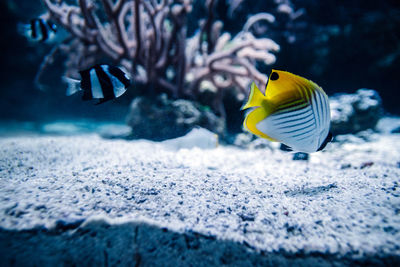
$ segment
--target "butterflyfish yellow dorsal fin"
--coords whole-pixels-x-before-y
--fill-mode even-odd
[[[241,110],[247,109],[253,107],[260,107],[265,99],[265,98],[264,94],[260,91],[254,82],[251,84],[251,88],[249,96],[247,101],[244,106],[242,106]]]

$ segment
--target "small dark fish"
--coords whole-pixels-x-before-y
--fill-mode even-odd
[[[101,100],[96,104],[100,104],[118,97],[125,93],[130,84],[130,80],[125,72],[120,69],[120,68],[109,65],[96,65],[88,69],[79,72],[81,76],[81,80],[77,80],[66,77],[62,79],[69,85],[66,94],[69,96],[79,91],[83,90],[82,100],[88,101],[87,100],[97,99]]]
[[[19,28],[23,35],[24,35],[30,39],[36,41],[44,42],[46,41],[54,38],[56,31],[57,33],[57,28],[55,24],[48,20],[39,17],[39,18],[32,19],[29,24],[21,24]]]

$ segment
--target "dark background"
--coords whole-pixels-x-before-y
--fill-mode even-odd
[[[268,74],[271,67],[286,70],[313,80],[323,87],[329,95],[339,92],[354,92],[360,88],[376,89],[382,97],[385,110],[390,113],[400,115],[400,107],[398,103],[400,86],[399,78],[400,60],[400,1],[340,0],[335,1],[331,0],[318,1],[306,0],[292,0],[296,10],[304,8],[304,15],[293,22],[283,15],[277,15],[277,22],[273,25],[268,25],[264,34],[277,42],[281,47],[276,64],[262,69]],[[65,97],[65,87],[56,85],[61,81],[52,78],[62,74],[62,58],[54,64],[53,69],[48,70],[42,78],[48,86],[46,92],[38,90],[34,87],[33,80],[43,58],[51,49],[51,44],[31,44],[17,33],[17,22],[28,22],[31,18],[40,15],[43,10],[40,0],[6,0],[0,2],[1,55],[0,74],[1,85],[0,90],[0,119],[31,120],[47,120],[77,118],[89,118],[103,120],[123,121],[133,94],[129,93],[114,101],[96,107],[92,103],[82,102],[79,96]],[[216,8],[217,18],[225,22],[224,30],[236,33],[242,28],[249,14],[267,11],[273,13],[276,6],[272,1],[245,1],[230,15],[226,12],[229,8],[228,1],[220,0]],[[204,17],[205,10],[196,3],[193,17]],[[189,24],[189,32],[195,31],[195,23]]]

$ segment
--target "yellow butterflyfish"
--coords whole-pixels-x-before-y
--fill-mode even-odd
[[[252,110],[246,114],[243,125],[246,130],[260,137],[265,138],[271,141],[280,142],[295,151],[311,153],[322,150],[332,139],[332,135],[330,132],[330,111],[328,97],[321,87],[311,81],[297,75],[284,71],[276,70],[272,70],[266,88],[264,95],[253,82],[248,100],[242,108],[242,110],[251,108]]]

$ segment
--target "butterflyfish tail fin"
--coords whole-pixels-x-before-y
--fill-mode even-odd
[[[241,110],[244,110],[253,107],[257,107],[261,106],[263,101],[265,98],[264,94],[260,91],[254,82],[251,84],[251,88],[248,100],[241,108]]]
[[[62,79],[68,86],[66,91],[66,95],[69,96],[70,96],[83,89],[80,88],[80,82],[81,81],[77,80],[67,77],[62,77]]]

